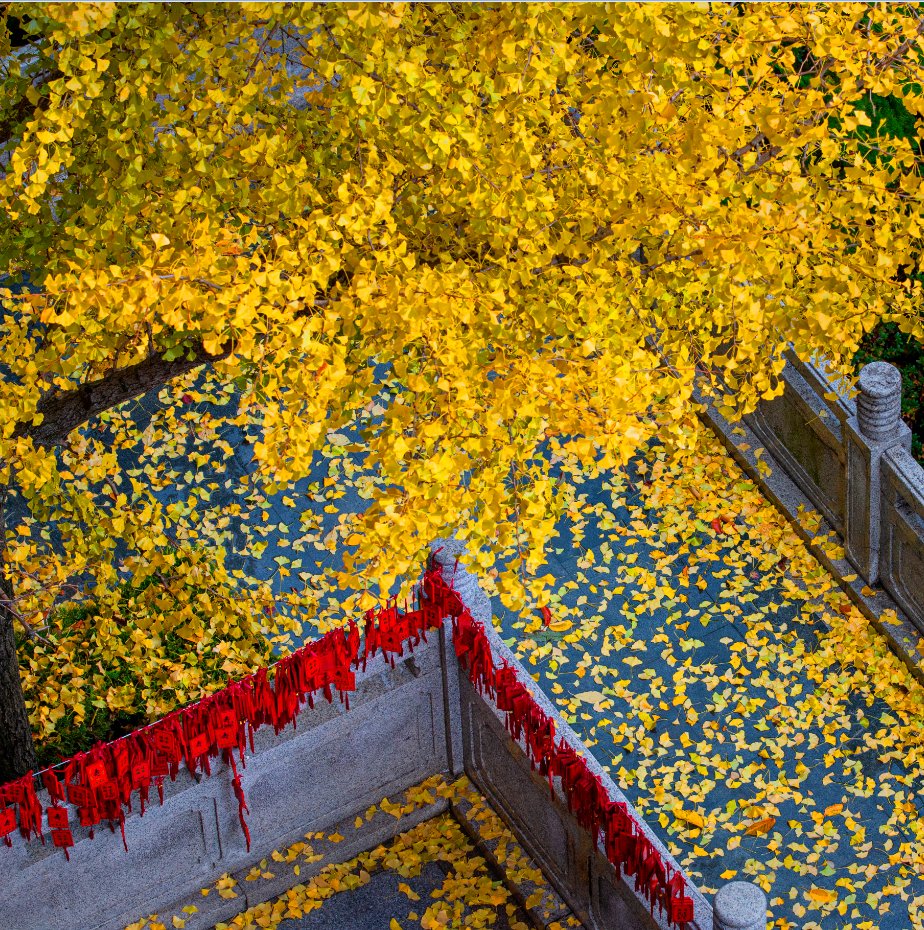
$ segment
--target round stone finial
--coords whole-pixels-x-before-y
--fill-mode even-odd
[[[479,586],[477,577],[456,561],[458,557],[467,551],[466,544],[453,536],[434,540],[430,544],[431,553],[441,569],[443,578],[447,584],[451,584],[475,620],[488,624],[492,622],[493,613],[490,599]]]
[[[901,374],[895,366],[886,362],[878,361],[863,366],[859,376],[859,393],[857,397],[857,419],[861,432],[871,440],[881,440],[890,437],[899,423],[901,411]]]
[[[732,881],[721,887],[715,895],[713,906],[714,922],[714,930],[767,930],[767,898],[763,891],[753,883],[741,881]]]

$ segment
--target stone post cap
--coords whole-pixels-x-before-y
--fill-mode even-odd
[[[767,930],[767,898],[763,891],[753,883],[742,881],[732,881],[721,887],[715,895],[713,906],[714,922],[714,930]]]
[[[862,392],[875,398],[884,398],[893,396],[896,392],[900,393],[902,384],[901,374],[898,368],[890,363],[882,361],[874,361],[863,366],[859,375],[859,387]]]
[[[453,537],[434,539],[430,544],[430,549],[441,568],[443,578],[447,583],[451,583],[474,619],[484,623],[491,624],[493,614],[490,598],[481,590],[477,577],[460,564],[456,566],[456,559],[467,550],[466,544]]]
[[[437,557],[441,564],[447,559],[453,560],[466,551],[466,543],[452,537],[434,539],[429,545],[431,553],[435,553],[439,548],[441,550],[438,557]]]
[[[901,423],[901,373],[897,368],[889,363],[879,361],[865,365],[861,370],[859,377],[859,393],[857,397],[857,420],[860,432],[873,441],[882,442],[895,439]]]

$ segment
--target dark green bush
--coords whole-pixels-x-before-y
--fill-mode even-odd
[[[912,430],[912,452],[919,462],[924,466],[924,346],[912,337],[899,331],[897,324],[883,321],[864,337],[860,349],[854,357],[855,370],[872,361],[884,361],[892,363],[900,370],[902,377],[902,417]]]

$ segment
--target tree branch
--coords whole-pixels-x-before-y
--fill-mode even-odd
[[[220,353],[213,355],[206,352],[200,343],[192,347],[195,357],[191,360],[186,357],[169,362],[159,356],[150,357],[134,365],[111,372],[102,378],[79,386],[75,390],[49,397],[39,403],[36,411],[44,416],[40,424],[20,423],[13,435],[29,437],[37,446],[48,447],[61,444],[72,431],[103,411],[146,393],[152,389],[205,364],[212,364],[227,357],[231,351],[230,342]]]

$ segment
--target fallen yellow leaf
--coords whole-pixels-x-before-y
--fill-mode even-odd
[[[776,818],[771,816],[757,821],[749,825],[744,832],[745,835],[754,836],[758,836],[766,834],[772,829],[776,822]]]
[[[813,887],[807,892],[808,897],[815,902],[825,904],[835,902],[838,898],[838,893],[833,890],[824,889]]]
[[[702,829],[705,825],[705,820],[703,816],[694,811],[686,811],[681,808],[676,808],[674,811],[675,818],[679,820],[691,824],[692,826]]]
[[[575,694],[575,698],[580,701],[585,703],[596,704],[606,699],[605,695],[599,691],[586,691]]]

